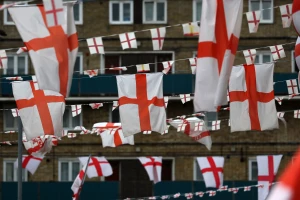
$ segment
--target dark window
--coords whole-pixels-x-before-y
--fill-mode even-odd
[[[144,1],[140,0],[135,0],[134,3],[134,24],[142,24],[142,2]]]

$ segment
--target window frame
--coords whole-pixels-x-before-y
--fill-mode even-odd
[[[133,24],[134,11],[134,7],[133,2],[132,0],[123,0],[125,1],[110,0],[109,3],[109,24],[113,24],[112,25],[116,24],[120,25]],[[130,21],[124,21],[123,18],[123,4],[125,3],[129,3],[130,5]],[[113,13],[112,6],[114,3],[118,3],[119,5],[119,17],[120,15],[119,21],[113,21]]]
[[[28,55],[25,53],[18,54],[14,53],[9,53],[8,52],[7,57],[13,57],[14,61],[14,73],[11,75],[17,75],[19,74],[18,70],[19,72],[18,63],[18,57],[24,57],[25,59],[25,73],[24,75],[28,74],[29,67],[28,62]],[[3,69],[3,75],[7,75],[7,69]]]
[[[252,173],[252,163],[255,162],[257,163],[257,161],[256,157],[249,157],[248,160],[248,180],[250,181],[256,181],[254,180],[253,180]]]
[[[255,64],[262,64],[263,63],[262,59],[263,55],[269,55],[271,59],[270,58],[270,62],[274,62],[273,61],[272,53],[269,51],[259,51],[256,53],[256,57],[258,57],[259,61],[259,62]]]
[[[193,0],[193,5],[192,3],[193,7],[193,22],[199,21],[197,19],[197,3],[199,2],[203,3],[203,0]],[[201,20],[201,14],[200,16],[200,22]]]
[[[72,122],[71,126],[72,125],[73,125],[72,119],[73,118],[72,113],[72,109],[70,105],[66,105],[68,106],[65,106],[65,110],[64,114],[66,113],[66,109],[69,109],[70,110],[69,115],[69,121]],[[74,128],[76,126],[73,126],[64,127],[64,123],[63,125],[63,129],[66,130],[74,130]],[[75,125],[77,126],[82,126],[82,118],[83,112],[81,112],[78,116],[80,117],[80,121],[79,119],[80,124],[79,125]],[[77,117],[76,115],[75,117]]]
[[[76,60],[78,56],[80,60],[79,62],[80,62],[79,70],[79,74],[83,74],[83,53],[82,52],[78,52],[76,56]]]
[[[167,22],[167,0],[143,0],[143,7],[142,5],[143,13],[143,24],[166,24]],[[145,3],[148,2],[153,2],[154,4],[153,14],[154,20],[152,21],[146,21],[146,8]],[[158,21],[157,18],[157,3],[163,3],[165,4],[164,11],[164,20],[162,21]]]
[[[8,20],[8,9],[4,9],[3,12],[3,24],[6,25],[15,25],[15,24],[12,20],[11,22],[6,20]],[[4,0],[3,5],[8,4],[15,2],[16,1],[5,1]],[[28,3],[26,2],[24,2],[24,5],[28,5]],[[19,5],[17,6],[23,6],[21,5],[23,4]]]
[[[75,181],[72,178],[72,163],[75,162],[79,162],[79,168],[80,170],[82,169],[84,165],[82,164],[78,158],[59,158],[58,161],[58,182],[64,182],[61,179],[61,163],[64,162],[68,162],[68,181]],[[79,173],[80,171],[78,171],[78,175]]]
[[[14,158],[4,158],[3,161],[3,182],[9,182],[7,181],[6,180],[6,163],[12,163],[14,166],[14,162],[17,160]],[[17,180],[18,176],[17,178],[18,169],[16,169],[13,167],[14,169],[13,182],[17,182]],[[25,178],[24,182],[27,182],[28,180],[28,172],[25,168],[24,170],[25,172],[24,176],[25,174]]]
[[[274,4],[274,0],[270,0],[271,2],[271,9],[269,9],[271,13],[271,19],[269,20],[262,19],[263,16],[262,12],[263,12],[262,7],[262,1],[264,0],[255,0],[260,2],[259,9],[260,10],[262,11],[261,14],[261,19],[259,23],[262,24],[273,24],[274,22],[274,8],[273,10]],[[252,11],[252,7],[251,2],[254,0],[249,0],[248,3],[248,8],[249,12]]]
[[[75,20],[74,18],[75,25],[83,25],[83,3],[81,2],[82,3],[78,3],[79,7],[79,20]]]

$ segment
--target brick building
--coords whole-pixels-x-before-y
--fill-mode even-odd
[[[34,175],[25,172],[24,178],[25,184],[47,182],[56,188],[62,187],[66,189],[53,197],[57,199],[69,198],[71,194],[70,187],[81,166],[77,157],[91,155],[106,157],[113,167],[114,173],[111,177],[88,179],[86,184],[99,183],[99,188],[93,191],[86,186],[89,191],[95,196],[99,196],[100,190],[107,195],[107,199],[112,198],[105,190],[109,187],[117,198],[148,196],[155,194],[198,191],[205,190],[204,184],[195,186],[198,182],[204,180],[196,163],[196,157],[217,155],[225,157],[224,179],[230,185],[252,185],[257,183],[257,170],[256,155],[285,154],[280,165],[279,174],[291,159],[300,141],[297,136],[299,127],[298,119],[293,119],[293,112],[286,112],[287,129],[280,121],[280,129],[272,131],[257,132],[249,131],[245,132],[231,133],[226,121],[229,117],[229,111],[222,111],[218,113],[206,113],[205,119],[208,123],[213,120],[222,119],[221,130],[212,132],[213,147],[210,152],[202,145],[193,141],[188,137],[171,127],[167,135],[153,133],[151,135],[135,134],[135,146],[123,146],[116,148],[102,148],[100,137],[95,135],[86,135],[71,139],[63,138],[59,143],[45,158]],[[139,48],[132,50],[122,50],[118,36],[103,38],[105,55],[90,55],[85,40],[81,40],[77,59],[71,93],[71,97],[66,100],[68,105],[81,104],[96,102],[105,102],[103,107],[98,110],[93,110],[87,106],[83,106],[82,114],[72,118],[70,107],[66,107],[64,118],[64,128],[71,130],[78,125],[82,125],[89,129],[97,122],[119,122],[118,110],[111,112],[112,103],[106,103],[117,99],[117,92],[115,80],[115,75],[121,73],[136,73],[134,66],[123,72],[110,71],[104,68],[167,61],[177,59],[196,57],[198,37],[183,37],[182,26],[171,27],[167,28],[163,51],[153,51],[150,31],[136,33]],[[84,39],[97,36],[104,36],[121,33],[179,24],[200,20],[202,0],[94,0],[75,5],[74,10],[79,39]],[[268,47],[257,50],[258,55],[255,62],[260,63],[272,61],[272,56],[268,46],[295,42],[297,37],[292,27],[283,29],[279,8],[263,10],[261,22],[257,33],[249,34],[246,16],[244,14],[241,35],[238,49],[242,50],[260,47]],[[167,110],[167,117],[174,117],[193,113],[193,102],[182,104],[177,95],[194,92],[194,77],[191,73],[189,61],[177,61],[173,66],[172,73],[164,77],[164,92],[166,97],[171,95]],[[16,186],[12,182],[17,180],[17,171],[12,167],[17,155],[17,144],[10,146],[0,146],[0,179],[4,182],[0,185],[3,199],[11,198],[13,194],[5,192],[5,187],[15,192]],[[29,57],[27,53],[16,55],[14,50],[8,52],[8,70],[2,70],[2,77],[19,75],[26,76],[35,74]],[[24,46],[14,24],[6,9],[0,16],[0,29],[4,30],[8,36],[1,38],[0,49],[5,49]],[[163,167],[162,178],[164,182],[153,186],[136,156],[163,156]],[[293,53],[294,44],[284,46],[286,57],[275,64],[275,81],[289,79],[297,77]],[[244,12],[292,3],[292,0],[244,0]],[[11,86],[8,81],[1,79],[0,98],[2,109],[16,107],[11,90]],[[17,130],[17,121],[8,109],[0,113],[0,131]],[[281,106],[276,103],[278,112],[299,109],[297,98],[290,100],[285,100]],[[85,69],[100,69],[101,73],[100,77],[90,79],[82,74]],[[275,85],[275,95],[287,95],[286,83],[279,83]],[[17,134],[0,134],[0,141],[13,141],[17,139]],[[235,58],[235,64],[246,63],[240,50]],[[151,64],[151,72],[157,72],[163,69],[162,64]],[[251,197],[240,194],[236,198],[256,199],[256,191],[252,191]],[[30,185],[38,191],[43,191],[42,185],[37,186]],[[226,199],[235,198],[228,195]],[[83,195],[89,196],[86,191]],[[220,195],[214,199],[225,196]],[[117,192],[111,188],[116,188]]]

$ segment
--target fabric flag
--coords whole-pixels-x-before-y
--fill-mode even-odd
[[[274,100],[273,77],[274,63],[268,63],[270,64],[235,66],[232,70],[229,85],[230,107],[231,128],[231,132],[239,131],[256,130],[260,131],[265,130],[278,129],[278,124],[277,113]]]
[[[74,117],[80,114],[81,114],[82,110],[82,105],[71,105],[72,115],[72,117]]]
[[[42,135],[52,135],[61,136],[63,128],[63,115],[65,107],[65,101],[64,97],[60,94],[56,92],[48,90],[37,90],[35,89],[33,81],[28,81],[24,82],[12,82],[13,93],[22,122],[25,133],[28,140],[35,138]]]
[[[163,97],[163,91],[162,87],[163,73],[152,73],[150,74],[120,75],[116,77],[117,81],[119,101],[119,109],[123,132],[125,137],[144,131],[154,131],[159,133],[163,132],[166,128],[166,118],[165,105]]]
[[[119,102],[117,101],[113,101],[112,111],[116,109],[119,105]]]
[[[248,24],[250,34],[251,33],[255,33],[257,32],[260,21],[261,16],[261,12],[259,9],[258,11],[254,11],[248,12],[246,13]]]
[[[192,73],[193,74],[197,73],[196,72],[197,58],[189,58],[190,65]]]
[[[199,128],[197,129],[196,125],[204,121],[196,117],[189,117],[191,118],[183,119],[179,119],[173,120],[169,122],[171,125],[177,129],[180,128],[181,130],[179,131],[183,132],[190,137],[195,141],[200,143],[206,146],[207,149],[210,150],[212,145],[212,140],[209,132],[205,124],[203,122],[202,128]]]
[[[109,68],[109,70],[124,71],[127,71],[127,67],[111,67],[113,68]]]
[[[167,96],[165,97],[164,98],[165,108],[167,108],[169,97]]]
[[[275,100],[279,103],[277,104],[281,105],[284,98],[285,97],[275,97]]]
[[[108,130],[101,133],[100,135],[102,139],[102,143],[103,147],[115,147],[120,146],[124,144],[127,144],[134,145],[134,137],[133,135],[126,137],[124,137],[123,133],[121,128],[116,128],[116,130],[112,131]]]
[[[191,100],[190,94],[180,94],[180,98],[183,104],[184,104],[189,101]]]
[[[285,5],[279,6],[281,14],[283,28],[287,28],[290,27],[292,20],[292,4],[287,4]]]
[[[100,134],[104,132],[105,131],[113,129],[117,129],[121,128],[121,123],[117,123],[103,122],[99,122],[101,123],[97,123],[93,125],[93,131],[98,133]]]
[[[73,3],[68,3],[63,6],[63,14],[65,18],[65,22],[60,26],[47,27],[46,16],[47,14],[46,7],[39,5],[40,6],[13,7],[8,9],[11,16],[29,52],[41,90],[50,90],[58,92],[66,97],[69,95],[70,88],[72,81],[73,74],[78,48],[78,41],[73,12]]]
[[[95,70],[84,70],[84,75],[87,75],[91,78],[98,75],[98,69],[93,69]]]
[[[212,130],[219,130],[220,128],[220,126],[221,120],[215,120],[217,121],[212,121]]]
[[[164,27],[160,28],[150,29],[152,39],[153,49],[154,50],[162,50],[165,36],[166,32],[166,29],[167,28]]]
[[[16,77],[5,77],[5,79],[13,81],[21,81],[24,79],[22,77],[18,76]]]
[[[278,60],[278,59],[286,57],[283,46],[281,45],[278,45],[274,46],[270,46],[270,50],[272,54],[273,60]]]
[[[22,158],[22,168],[26,169],[27,170],[33,175],[37,169],[41,162],[43,158],[43,156],[39,157],[35,157],[31,155],[23,155]],[[18,158],[14,163],[14,168],[17,169],[18,167]]]
[[[16,53],[16,54],[20,54],[25,52],[29,52],[28,51],[27,47],[23,47],[19,48],[17,52]]]
[[[256,56],[256,49],[251,49],[243,51],[244,56],[247,64],[248,65],[254,64]]]
[[[143,131],[143,134],[148,135],[146,134],[151,134],[153,132],[149,131]]]
[[[74,138],[78,135],[75,133],[74,133],[69,132],[67,135],[68,138]]]
[[[220,157],[217,156],[213,157],[198,157],[197,160],[198,163],[205,182],[205,184],[208,189],[208,187],[221,188],[219,187],[223,185],[223,171],[224,161],[224,157]]]
[[[73,192],[73,200],[78,200],[79,198],[80,193],[83,185],[84,183],[86,172],[89,160],[89,158],[86,163],[80,171],[79,173],[75,179],[71,187],[71,189]]]
[[[162,62],[164,69],[162,72],[165,74],[167,74],[172,67],[172,66],[174,62],[175,61],[168,61],[166,62]]]
[[[288,94],[293,95],[298,95],[299,93],[298,88],[297,79],[294,79],[290,80],[286,80],[287,87],[288,91]]]
[[[258,185],[264,185],[262,186],[264,187],[258,188],[258,200],[265,200],[270,190],[272,184],[274,180],[279,167],[280,161],[281,161],[282,155],[265,155],[263,156],[257,156],[258,176]]]
[[[103,107],[103,103],[90,103],[89,106],[93,109],[100,109],[98,108]]]
[[[49,27],[60,26],[66,24],[65,22],[66,20],[64,16],[64,13],[63,4],[62,0],[43,0],[43,3],[45,11],[47,26]]]
[[[13,117],[15,117],[19,116],[19,114],[18,109],[11,109]]]
[[[23,133],[23,143],[26,150],[27,150],[29,154],[35,157],[39,157],[43,156],[47,153],[49,153],[54,145],[52,140],[53,140],[54,137],[53,136],[49,137],[40,136],[31,140],[27,140],[24,131]]]
[[[104,48],[103,44],[102,37],[96,37],[92,38],[89,38],[85,41],[87,41],[87,44],[89,48],[90,54],[105,54],[104,52]]]
[[[167,134],[169,130],[170,125],[167,125],[167,127],[165,131],[160,134],[162,135]]]
[[[89,178],[98,177],[104,176],[105,177],[109,176],[113,174],[112,168],[110,164],[106,159],[105,157],[90,157],[90,160],[87,168],[86,173]],[[86,164],[89,158],[89,157],[79,157],[80,162],[84,165],[85,164]]]
[[[299,120],[300,116],[300,110],[294,110],[294,118],[298,118]]]
[[[91,133],[91,131],[86,129],[85,127],[81,126],[77,126],[73,129],[76,130],[81,130],[80,134],[87,134]]]
[[[300,36],[300,1],[298,0],[293,0],[292,13],[292,19],[295,29],[299,36]]]
[[[7,69],[7,65],[8,61],[6,51],[4,50],[0,50],[0,69]]]
[[[208,111],[216,111],[220,105],[227,105],[226,93],[228,86],[229,78],[238,44],[241,27],[242,17],[243,1],[237,0],[203,0],[200,32],[199,39],[197,57],[197,64],[195,88],[195,93],[194,106],[195,112]]]
[[[123,50],[133,48],[137,48],[137,43],[136,39],[135,34],[134,32],[131,32],[127,33],[119,34],[119,36],[121,44]]]
[[[296,63],[297,66],[300,71],[300,37],[298,37],[296,43],[295,49],[294,56]]]
[[[186,193],[185,195],[186,199],[192,199],[193,197],[193,193]]]
[[[161,181],[162,162],[162,157],[156,157],[152,156],[150,157],[138,157],[138,158],[142,164],[145,168],[148,174],[150,180],[154,182],[154,184]]]
[[[137,69],[137,72],[149,72],[150,70],[150,68],[149,64],[143,64],[139,65],[136,65]]]
[[[184,36],[198,36],[199,34],[199,27],[198,22],[190,22],[192,23],[188,23],[182,24]]]

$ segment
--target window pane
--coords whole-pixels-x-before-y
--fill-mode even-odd
[[[252,0],[251,3],[251,11],[261,10],[260,9],[260,1],[256,0]]]
[[[15,128],[15,119],[12,114],[11,110],[4,110],[5,122],[5,128]]]
[[[77,55],[75,64],[74,69],[74,73],[75,71],[77,75],[79,71],[80,72],[81,72],[80,68],[81,62],[81,58],[82,57],[78,56]]]
[[[262,13],[262,19],[265,20],[270,20],[271,18],[271,9],[267,9],[267,8],[271,8],[271,1],[268,1],[264,0],[262,3],[262,9],[266,9],[267,10],[263,10]]]
[[[202,7],[202,0],[198,1],[197,0],[196,7],[196,21],[200,21],[201,17]]]
[[[145,16],[146,21],[153,21],[154,4],[153,2],[145,2],[145,10],[146,18]]]
[[[258,54],[255,58],[255,63],[259,63],[259,56]]]
[[[205,119],[206,123],[204,124],[207,124],[208,129],[211,130],[212,128],[212,121],[214,121],[218,120],[218,113],[216,112],[206,112],[205,115]]]
[[[258,172],[257,162],[252,162],[251,167],[252,177],[251,177],[253,181],[257,180]]]
[[[72,180],[75,180],[76,176],[78,175],[80,170],[80,166],[79,162],[72,162]]]
[[[7,73],[7,74],[12,75],[14,74],[14,57],[12,56],[8,56],[7,71],[6,69]]]
[[[65,110],[63,117],[63,126],[64,128],[68,128],[70,125],[70,117],[71,113],[69,112],[71,112],[70,107],[66,107]]]
[[[115,21],[119,21],[120,19],[119,18],[120,12],[119,3],[113,3],[112,6],[112,17],[113,19],[111,20]]]
[[[14,174],[14,168],[13,163],[6,163],[6,172],[5,177],[6,175],[6,181],[15,181],[13,180]]]
[[[25,181],[25,176],[26,178],[25,173],[27,173],[26,169],[22,168],[22,181]]]
[[[130,21],[130,3],[124,3],[123,6],[123,21]]]
[[[165,19],[165,3],[157,3],[157,21],[164,21]]]
[[[74,4],[73,9],[74,15],[74,19],[75,21],[79,21],[80,19],[80,8],[79,4]]]
[[[270,62],[271,62],[271,56],[269,55],[263,55],[263,63]]]
[[[61,181],[69,181],[68,178],[69,167],[68,166],[68,162],[62,162],[61,165]]]
[[[23,56],[19,56],[17,57],[18,61],[18,74],[25,74],[25,70],[26,66],[25,61],[25,57]]]
[[[74,128],[76,126],[80,126],[81,125],[80,122],[80,118],[81,114],[79,115],[78,115],[74,117],[72,117],[72,127],[69,128]]]

